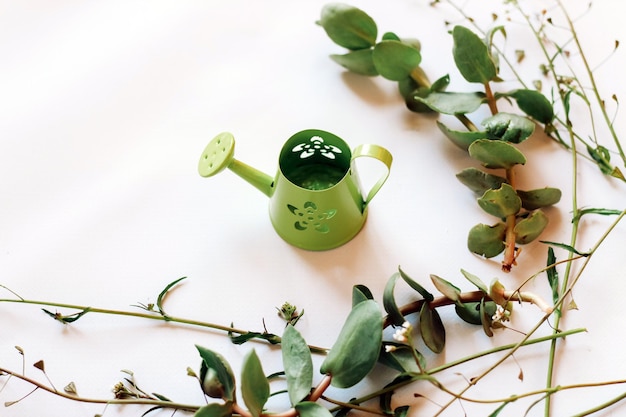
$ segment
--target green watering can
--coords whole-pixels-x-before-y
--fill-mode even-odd
[[[271,221],[277,233],[287,242],[302,249],[319,251],[335,248],[348,242],[360,231],[366,221],[368,204],[386,181],[392,161],[392,156],[385,148],[375,145],[359,145],[352,153],[345,141],[333,134],[322,130],[309,129],[296,133],[284,144],[280,154],[278,172],[274,178],[234,159],[234,136],[229,132],[220,133],[205,148],[200,159],[198,169],[201,176],[210,177],[228,168],[254,186],[270,198],[269,209]],[[367,193],[362,192],[354,161],[362,157],[375,158],[384,164],[386,170]]]

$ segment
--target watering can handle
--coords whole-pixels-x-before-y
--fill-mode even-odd
[[[360,157],[369,157],[377,159],[385,165],[387,169],[385,171],[367,194],[364,203],[364,208],[370,202],[380,189],[388,178],[393,158],[390,152],[386,149],[380,146],[371,144],[364,144],[356,147],[353,153],[352,161]]]

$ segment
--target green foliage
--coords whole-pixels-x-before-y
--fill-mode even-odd
[[[431,109],[439,113],[451,115],[464,114],[472,113],[479,109],[486,101],[484,93],[478,92],[464,93],[466,92],[443,92],[433,91],[423,97],[418,96],[413,97],[427,106]]]
[[[362,50],[351,51],[345,54],[334,54],[330,56],[333,61],[350,71],[361,75],[370,76],[377,76],[379,73],[374,63],[371,49],[360,49]]]
[[[538,122],[544,124],[551,124],[553,121],[555,116],[553,107],[549,100],[541,93],[539,91],[527,89],[518,89],[506,94],[506,95],[515,99],[519,108],[529,116]]]
[[[463,170],[456,175],[457,179],[458,179],[475,193],[479,195],[482,195],[489,190],[494,189],[498,189],[507,181],[505,178],[482,171],[472,167]],[[518,190],[518,194],[524,203],[524,198],[520,195]]]
[[[345,388],[353,386],[366,376],[373,368],[378,358],[382,340],[382,331],[383,327],[382,316],[377,303],[372,300],[367,300],[359,303],[354,306],[345,322],[337,339],[321,366],[320,372],[332,376],[332,385],[341,388]]]
[[[523,165],[527,162],[525,156],[515,147],[506,142],[486,139],[479,139],[471,144],[468,150],[471,157],[481,162],[486,168],[495,169],[510,169],[519,164]]]
[[[373,295],[370,290],[366,286],[362,285],[354,285],[352,293],[352,306],[354,306],[362,301],[374,299]]]
[[[527,118],[518,115],[502,112],[496,114],[483,120],[481,124],[484,126],[490,139],[494,139],[517,144],[522,142],[531,136],[535,128],[535,124]]]
[[[481,291],[485,293],[488,293],[488,289],[485,283],[477,276],[468,272],[462,269],[461,268],[461,273],[463,274],[465,278],[473,284]]]
[[[437,289],[446,297],[451,300],[455,302],[459,302],[460,298],[461,290],[457,287],[448,281],[436,275],[432,274],[430,276],[431,280]]]
[[[377,26],[373,19],[368,15],[359,9],[345,4],[337,3],[332,3],[323,7],[318,24],[323,27],[329,37],[337,44],[351,50],[355,50],[367,48],[373,46],[376,40],[377,34]]]
[[[261,414],[270,394],[269,383],[265,375],[259,358],[254,349],[252,350],[244,357],[241,375],[241,390],[243,399],[253,417],[259,417]]]
[[[310,392],[313,381],[313,365],[309,347],[300,333],[290,323],[285,329],[282,338],[282,355],[289,396],[292,405],[296,404],[304,399]]]
[[[483,91],[446,92],[451,81],[448,74],[431,83],[421,66],[420,41],[404,39],[392,32],[386,32],[380,40],[376,40],[376,32],[369,29],[367,40],[356,48],[354,43],[339,42],[336,37],[328,35],[336,44],[354,50],[340,57],[333,55],[334,60],[352,72],[370,76],[380,75],[398,83],[398,91],[404,99],[408,109],[417,113],[433,113],[455,116],[462,122],[466,130],[453,129],[437,120],[438,127],[449,140],[482,164],[484,168],[504,170],[507,174],[502,176],[469,168],[457,174],[457,178],[470,189],[481,196],[476,202],[489,214],[502,219],[509,217],[514,220],[492,226],[480,225],[473,227],[468,234],[468,250],[487,257],[494,257],[516,244],[524,244],[536,239],[548,222],[544,212],[530,213],[535,210],[557,203],[561,197],[559,189],[547,187],[540,190],[520,191],[506,181],[515,167],[526,164],[526,156],[515,146],[533,136],[536,122],[545,124],[545,132],[552,130],[555,114],[552,104],[540,91],[523,88],[493,94],[491,84],[500,81],[498,57],[493,42],[495,34],[507,35],[504,26],[491,27],[484,40],[467,27],[456,25],[451,30],[453,44],[452,53],[457,70],[467,82],[482,85]],[[322,18],[324,28],[332,33],[341,31],[339,27],[344,25],[343,30],[353,33],[358,21],[368,21],[370,27],[375,27],[373,20],[364,12],[348,6],[329,5],[333,19]],[[591,156],[598,161],[605,161],[606,171],[616,172],[608,162],[609,156],[601,147],[587,149]],[[481,121],[482,130],[467,117],[487,104],[492,114]],[[500,98],[515,102],[521,114],[498,111],[497,103]],[[503,270],[508,271],[516,262],[517,250],[508,250],[503,260]],[[400,318],[389,297],[384,297],[387,301],[386,308],[396,326]],[[322,16],[329,13],[326,9]]]
[[[395,299],[394,292],[396,283],[399,278],[403,279],[409,286],[420,294],[425,300],[430,301],[434,300],[434,296],[422,286],[411,278],[400,268],[398,268],[398,272],[393,274],[385,286],[383,296],[383,306],[388,315],[389,319],[394,326],[399,326],[404,323],[405,319],[398,307]]]
[[[526,244],[536,239],[543,231],[547,225],[549,220],[543,211],[539,210],[535,210],[526,217],[519,220],[515,226],[514,230],[516,237],[516,243],[521,244]]]
[[[553,248],[549,247],[548,249],[547,264],[547,268],[546,273],[548,282],[552,292],[552,300],[555,305],[558,301],[560,296],[559,279],[558,272],[556,268],[556,262],[557,260]]]
[[[505,248],[504,238],[505,240],[506,227],[504,223],[500,222],[498,224],[492,225],[479,224],[473,227],[468,234],[467,245],[470,251],[487,258],[491,258],[500,254]]]
[[[500,188],[487,190],[482,197],[478,199],[479,206],[486,212],[496,217],[503,218],[516,214],[521,208],[521,200],[513,188],[508,183],[503,183]]]
[[[233,414],[232,407],[232,403],[219,404],[217,403],[210,403],[197,410],[193,417],[228,417]]]
[[[454,27],[452,33],[454,44],[452,53],[457,67],[461,74],[468,82],[486,84],[497,79],[497,72],[496,65],[487,47],[483,41],[469,29],[459,25]]]
[[[219,354],[213,351],[197,345],[196,346],[202,360],[201,368],[199,377],[203,392],[208,396],[214,398],[221,398],[230,401],[234,400],[235,392],[235,378],[229,363]]]
[[[417,49],[400,41],[392,40],[383,40],[375,45],[372,56],[374,66],[380,75],[392,81],[400,81],[410,77],[412,71],[419,66],[421,59],[421,54]]]
[[[524,209],[531,211],[539,208],[546,207],[556,204],[560,201],[562,194],[559,189],[548,187],[544,187],[546,188],[527,191],[517,190],[518,195],[522,201],[522,205]]]
[[[301,402],[296,405],[295,408],[298,413],[300,417],[331,417],[332,415],[329,410],[325,408],[319,404],[314,402]]]
[[[393,342],[385,342],[385,346],[390,346],[393,348],[389,351],[381,351],[381,354],[379,358],[379,363],[394,369],[401,373],[420,372],[420,369],[425,369],[426,365],[426,359],[421,353],[412,347],[401,343]],[[418,362],[416,362],[416,357],[418,358]]]
[[[428,303],[423,303],[419,314],[420,324],[419,328],[424,342],[429,349],[436,353],[441,353],[445,345],[445,329],[440,316],[437,310],[431,308]]]
[[[467,151],[472,143],[479,139],[485,139],[487,135],[485,131],[461,131],[449,129],[447,126],[440,122],[437,122],[438,127],[445,135],[450,141],[460,148]]]

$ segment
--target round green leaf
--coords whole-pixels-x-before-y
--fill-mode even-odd
[[[255,351],[251,350],[244,358],[241,375],[241,391],[244,402],[253,417],[259,417],[263,410],[263,408],[269,397],[270,392],[269,383],[263,371],[261,363]]]
[[[478,204],[483,210],[492,215],[500,218],[504,218],[510,215],[514,215],[518,213],[522,206],[521,200],[514,189],[508,184],[504,182],[499,189],[486,191],[482,197],[478,199]]]
[[[513,143],[520,143],[530,137],[534,131],[535,125],[532,121],[525,117],[504,112],[500,112],[495,115],[483,120],[481,124],[485,127],[490,139],[495,139]]]
[[[232,402],[228,402],[224,404],[213,403],[208,404],[202,407],[195,412],[194,417],[231,417],[233,413],[232,406]]]
[[[496,168],[509,169],[518,164],[526,164],[526,157],[516,148],[512,145],[506,142],[496,140],[480,139],[475,141],[469,146],[468,150],[471,157],[481,162],[486,168]]]
[[[530,211],[539,208],[553,205],[559,202],[562,194],[560,190],[555,188],[546,187],[546,188],[527,191],[518,190],[517,192],[522,201],[522,205],[525,209]]]
[[[297,412],[300,417],[332,417],[332,413],[326,408],[315,402],[306,401],[300,403],[295,406]]]
[[[415,99],[421,101],[432,109],[440,113],[449,115],[466,114],[474,112],[484,103],[485,97],[484,93],[474,92],[475,93],[441,92],[432,92],[424,97],[415,97]]]
[[[410,76],[411,72],[418,67],[421,61],[421,54],[417,49],[402,42],[394,40],[383,40],[375,45],[372,56],[375,67],[381,76],[393,81],[400,81],[405,79]]]
[[[546,124],[551,123],[554,118],[554,110],[552,105],[548,99],[543,94],[536,90],[524,89],[519,89],[508,93],[508,96],[513,97],[516,101],[520,109],[529,116],[541,123]]]
[[[536,210],[527,217],[517,223],[514,229],[516,236],[516,243],[521,244],[526,244],[536,239],[544,230],[548,223],[548,217],[540,210]]]
[[[372,300],[364,300],[353,307],[344,324],[336,341],[321,366],[320,373],[332,375],[331,384],[336,387],[343,388],[351,387],[363,379],[374,367],[378,358],[382,341],[383,320],[382,315],[376,302]]]
[[[486,133],[481,131],[458,131],[449,129],[447,126],[440,122],[437,122],[438,127],[445,135],[450,141],[460,148],[467,151],[472,143],[480,139],[486,139]]]
[[[498,223],[498,224],[491,226],[480,224],[473,227],[468,234],[468,249],[472,252],[485,257],[490,258],[496,256],[502,252],[505,248],[504,240],[506,228],[505,223]]]
[[[372,55],[372,49],[362,49],[360,50],[352,51],[346,54],[340,55],[334,54],[330,56],[333,61],[350,71],[361,75],[370,76],[377,76],[378,72],[373,62]]]
[[[441,319],[436,309],[431,309],[428,303],[423,303],[422,307],[419,314],[419,322],[420,332],[426,346],[432,351],[436,353],[441,353],[445,345],[445,329]]]
[[[476,325],[482,324],[481,319],[479,306],[481,302],[468,302],[470,303],[455,304],[455,311],[458,316],[463,320],[468,323]]]
[[[289,323],[286,327],[282,337],[282,355],[289,396],[292,405],[296,404],[306,397],[310,392],[313,381],[313,368],[310,350],[306,342],[300,333]]]
[[[382,35],[381,39],[384,40],[393,40],[400,41],[401,39],[398,35],[393,32],[386,32]]]
[[[457,67],[464,78],[469,82],[473,82],[485,84],[493,80],[497,79],[497,70],[492,58],[486,45],[479,37],[470,30],[462,26],[455,26],[452,32],[454,42],[453,51],[454,60]]]
[[[482,195],[488,190],[500,188],[506,182],[505,178],[495,175],[489,174],[478,169],[471,167],[463,170],[456,175],[457,179],[477,194]]]
[[[374,46],[377,36],[377,26],[373,19],[363,11],[355,7],[339,3],[331,3],[323,7],[320,20],[317,23],[322,26],[331,40],[341,46],[351,50],[365,49]]]

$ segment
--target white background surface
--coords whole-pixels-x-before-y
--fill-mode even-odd
[[[545,265],[545,245],[526,247],[513,274],[500,273],[500,257],[486,262],[466,252],[466,233],[475,223],[492,221],[474,202],[474,197],[453,175],[472,163],[436,130],[433,119],[408,112],[391,82],[347,74],[327,57],[341,52],[314,23],[325,1],[206,1],[96,2],[3,1],[0,8],[0,283],[26,298],[133,311],[133,303],[152,303],[165,285],[183,275],[189,278],[169,296],[165,308],[173,315],[258,331],[283,332],[275,308],[288,300],[306,312],[298,327],[311,345],[331,346],[350,307],[352,285],[365,284],[380,301],[385,283],[399,266],[430,289],[429,273],[444,277],[466,290],[473,290],[459,272],[462,267],[488,281],[497,276],[512,289]],[[72,380],[83,397],[111,398],[111,387],[125,376],[120,370],[133,370],[141,387],[181,402],[202,404],[203,398],[186,368],[199,368],[194,343],[221,351],[238,373],[241,357],[255,347],[268,373],[280,370],[279,352],[261,343],[232,346],[222,333],[120,317],[88,315],[68,327],[53,321],[36,306],[0,304],[0,366],[20,371],[23,360],[13,346],[24,348],[28,376],[46,381],[31,364],[45,359],[47,375],[59,389]],[[267,198],[228,171],[206,180],[196,174],[197,161],[204,146],[216,134],[227,129],[236,135],[236,158],[273,175],[282,143],[294,133],[307,128],[325,129],[342,137],[352,146],[377,142],[395,155],[391,177],[372,203],[366,228],[351,243],[330,252],[306,252],[287,245],[273,232],[267,213]],[[588,333],[569,338],[560,348],[556,384],[571,384],[626,378],[623,344],[622,300],[626,279],[622,263],[626,233],[622,223],[596,255],[574,293],[579,310],[568,313],[562,328],[587,327]],[[433,79],[450,72],[453,90],[468,88],[453,69],[450,38],[443,21],[461,19],[445,6],[435,10],[422,0],[384,2],[352,1],[377,20],[379,30],[422,39],[423,67]],[[571,199],[571,155],[553,143],[537,136],[522,146],[530,162],[519,171],[520,186],[527,188],[560,187],[564,199],[548,212],[551,222],[542,240],[569,242]],[[475,398],[502,398],[544,387],[547,344],[526,349],[468,393]],[[1,416],[140,416],[146,409],[73,403],[40,391],[0,412]],[[614,39],[626,38],[613,2],[599,0],[578,24],[593,66],[612,53]],[[521,338],[516,331],[500,331],[489,340],[479,328],[464,324],[450,311],[441,311],[449,333],[446,352],[438,357],[425,352],[432,366]],[[622,209],[626,204],[624,184],[604,178],[590,163],[581,161],[579,205]],[[624,386],[561,393],[554,398],[555,415],[564,416],[589,408],[624,391]],[[624,95],[624,52],[619,48],[613,58],[596,72],[605,97]],[[426,384],[409,387],[402,398],[413,403],[412,415],[432,415],[445,398]],[[455,389],[498,359],[488,356],[440,377]],[[588,249],[608,226],[611,218],[589,217],[580,234],[579,249]],[[524,333],[542,316],[533,306],[518,307],[511,326]],[[32,388],[13,378],[0,393],[1,402],[17,400]],[[374,376],[354,390],[358,394],[387,383],[390,376],[379,368]],[[550,298],[543,274],[525,288]],[[464,404],[468,416],[485,416],[496,407]],[[488,23],[491,10],[471,1],[475,16]],[[504,415],[521,415],[532,401],[518,401]],[[537,66],[529,59],[519,70],[537,78]],[[457,403],[444,414],[458,416],[465,412]],[[513,41],[522,27],[512,23],[508,36]],[[586,6],[586,2],[571,2],[574,16]],[[283,410],[286,400],[280,396],[273,411]],[[331,392],[339,399],[348,400],[353,393]],[[615,122],[619,133],[625,133],[621,115]],[[428,396],[432,401],[413,399],[414,392]],[[622,415],[619,407],[602,415]],[[407,292],[399,296],[406,302],[414,297]],[[521,366],[525,381],[517,378]]]

